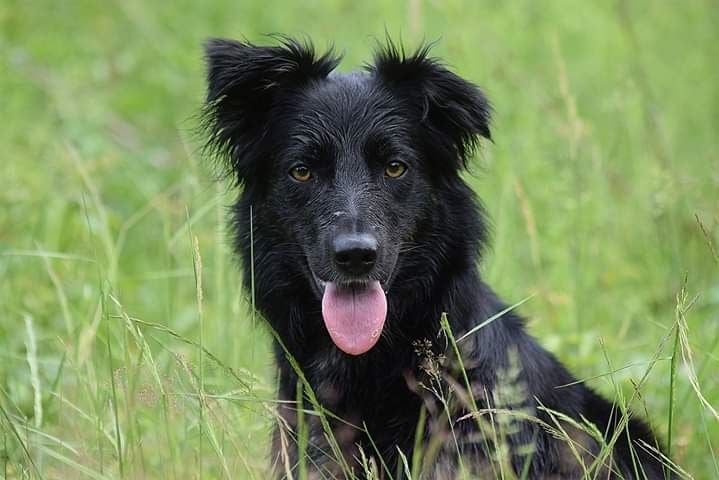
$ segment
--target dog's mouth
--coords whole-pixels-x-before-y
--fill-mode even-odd
[[[319,289],[322,293],[322,314],[326,328],[332,340],[339,349],[350,355],[360,355],[372,349],[379,339],[385,322],[387,311],[387,303],[385,293],[380,282],[375,280],[344,282],[326,282],[321,280],[312,272]]]

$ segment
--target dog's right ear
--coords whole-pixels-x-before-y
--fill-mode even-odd
[[[317,59],[311,43],[303,44],[287,37],[280,37],[280,46],[258,46],[248,43],[223,39],[210,39],[205,46],[207,69],[207,98],[203,114],[203,127],[208,136],[206,148],[220,162],[223,169],[238,184],[243,183],[256,172],[260,160],[267,156],[262,150],[262,139],[266,135],[271,111],[280,93],[287,88],[300,86],[309,81],[326,77],[339,64],[339,59],[330,51]]]

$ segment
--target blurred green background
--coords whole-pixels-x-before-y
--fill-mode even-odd
[[[581,378],[610,397],[630,394],[648,371],[635,406],[666,439],[671,392],[675,407],[671,441],[672,456],[696,479],[718,478],[719,420],[709,406],[719,407],[719,261],[712,251],[719,243],[719,7],[716,2],[441,1],[165,2],[31,1],[1,0],[0,11],[0,475],[9,478],[265,478],[274,391],[270,340],[239,289],[240,277],[228,247],[224,218],[235,193],[213,181],[198,152],[197,116],[204,94],[203,39],[219,35],[270,43],[262,34],[276,32],[311,37],[320,51],[332,44],[345,55],[341,70],[352,70],[371,58],[372,46],[388,32],[411,48],[424,40],[440,40],[434,51],[457,72],[484,87],[495,108],[494,143],[484,146],[468,179],[482,197],[493,220],[493,245],[481,264],[485,277],[510,304],[536,293],[520,310],[530,318],[529,329]],[[670,390],[670,359],[676,351],[677,377]],[[674,347],[677,318],[687,336]]]

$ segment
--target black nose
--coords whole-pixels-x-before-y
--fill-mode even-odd
[[[332,243],[334,261],[338,269],[343,273],[350,275],[362,275],[368,273],[373,267],[377,258],[377,241],[372,235],[364,233],[351,233],[349,234],[340,234],[335,237]]]

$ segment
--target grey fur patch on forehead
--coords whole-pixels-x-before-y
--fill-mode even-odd
[[[333,71],[327,76],[326,81],[336,91],[354,92],[365,91],[370,87],[372,78],[367,72],[360,71],[344,72],[339,72]]]
[[[327,77],[327,79],[340,82],[354,83],[358,84],[360,83],[364,83],[371,77],[368,73],[364,71],[338,72],[334,69]]]
[[[321,125],[326,132],[345,129],[348,125],[363,126],[358,130],[366,132],[372,126],[383,122],[392,110],[392,103],[393,97],[383,94],[372,75],[361,71],[354,71],[347,73],[340,73],[332,72],[326,79],[318,81],[311,85],[302,93],[298,103],[301,111],[301,116],[306,119],[313,115],[317,121],[316,125]]]

